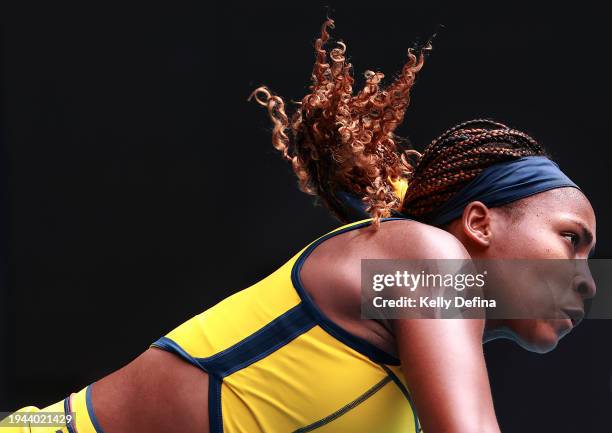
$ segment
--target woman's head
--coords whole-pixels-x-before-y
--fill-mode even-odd
[[[372,216],[374,229],[378,228],[380,219],[396,212],[424,222],[435,221],[445,203],[491,166],[528,157],[548,158],[546,152],[537,141],[525,133],[488,119],[471,120],[450,128],[426,147],[422,153],[402,147],[402,141],[394,132],[403,119],[410,100],[410,91],[423,64],[429,44],[416,53],[409,49],[407,62],[399,75],[387,86],[382,85],[383,73],[366,71],[364,88],[354,95],[351,64],[346,61],[346,45],[341,42],[328,53],[325,47],[334,21],[328,19],[323,25],[320,36],[315,43],[316,58],[308,94],[303,97],[291,119],[286,113],[284,101],[265,87],[257,88],[251,96],[267,108],[273,124],[272,139],[274,145],[292,165],[302,191],[317,196],[341,222],[351,222],[356,202],[365,218]],[[594,233],[595,217],[586,197],[576,188],[558,188],[490,208],[476,200],[467,204],[463,213],[439,226],[455,235],[475,258],[489,257],[582,258],[588,245],[588,235],[572,251],[568,239],[585,232],[580,227]],[[552,345],[552,334],[560,335],[558,324],[535,320],[519,324],[508,322],[498,326],[526,347],[541,351]],[[403,197],[397,193],[397,180],[409,183]],[[346,197],[356,199],[348,204]]]
[[[503,127],[482,128],[470,123],[452,129],[427,148],[414,173],[413,182],[404,202],[409,211],[425,221],[436,222],[460,240],[473,259],[492,259],[487,266],[495,269],[496,282],[487,284],[487,296],[501,299],[506,317],[486,323],[490,334],[510,338],[529,350],[540,352],[552,350],[561,338],[580,322],[584,314],[584,300],[594,296],[595,284],[584,262],[589,257],[595,242],[595,214],[587,198],[546,156],[542,148],[531,138],[522,133]],[[522,197],[500,206],[488,206],[484,203],[502,202],[513,196]],[[577,259],[582,265],[576,266]]]
[[[488,335],[510,338],[529,350],[543,352],[553,349],[559,340],[578,324],[584,315],[584,300],[594,296],[595,286],[587,266],[575,266],[576,260],[586,260],[593,250],[595,239],[595,215],[589,200],[548,158],[542,147],[532,137],[495,122],[475,120],[451,128],[426,148],[411,176],[411,181],[403,203],[402,212],[443,228],[460,240],[473,259],[494,259],[497,281],[488,285],[488,296],[503,299],[503,306],[508,315],[505,319],[488,321]],[[497,198],[504,205],[487,206],[483,201],[494,203]],[[513,194],[522,198],[505,203]]]
[[[465,208],[462,215],[445,228],[459,239],[474,259],[485,259],[486,267],[495,269],[496,280],[488,285],[489,296],[498,298],[507,313],[506,317],[487,321],[487,333],[490,338],[500,337],[512,339],[526,349],[542,353],[552,350],[557,345],[558,341],[580,323],[585,313],[585,300],[592,298],[596,291],[595,283],[590,273],[587,260],[592,253],[595,245],[596,221],[595,214],[589,201],[578,188],[566,187],[552,189],[516,201],[507,206],[490,208],[478,201],[471,202]]]

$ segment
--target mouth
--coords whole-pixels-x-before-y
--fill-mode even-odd
[[[570,319],[572,323],[572,327],[574,327],[578,326],[583,319],[584,317],[584,311],[579,309],[563,309],[562,312]]]

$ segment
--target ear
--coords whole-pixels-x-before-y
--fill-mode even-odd
[[[492,235],[491,224],[491,213],[488,207],[480,201],[473,201],[466,206],[463,212],[461,220],[462,228],[463,233],[473,242],[482,247],[488,247],[490,244]]]

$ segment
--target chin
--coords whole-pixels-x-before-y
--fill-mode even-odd
[[[533,352],[542,354],[550,352],[556,348],[560,340],[571,331],[571,328],[563,327],[562,323],[558,323],[554,320],[550,320],[548,321],[538,321],[536,325],[528,331],[528,335],[520,339],[519,344],[527,350]]]
[[[509,330],[510,338],[521,347],[531,352],[542,354],[550,352],[556,348],[560,339],[568,333],[560,331],[554,322],[548,321],[538,321],[536,322],[531,321],[527,322],[522,322],[520,326],[513,327]]]
[[[505,325],[490,332],[488,340],[501,339],[510,339],[524,349],[535,353],[544,354],[550,352],[556,348],[561,338],[568,334],[572,330],[555,320],[541,320],[516,319],[508,321]]]
[[[557,347],[560,338],[554,337],[556,338],[539,338],[534,341],[526,341],[521,339],[517,341],[520,346],[525,349],[531,352],[542,354],[548,353],[552,351]]]

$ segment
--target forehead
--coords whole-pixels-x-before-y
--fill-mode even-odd
[[[545,212],[550,215],[564,216],[580,220],[588,226],[594,233],[596,221],[595,213],[590,202],[583,192],[576,188],[570,187],[558,188],[536,194],[525,199],[525,204],[530,208],[537,213]]]

